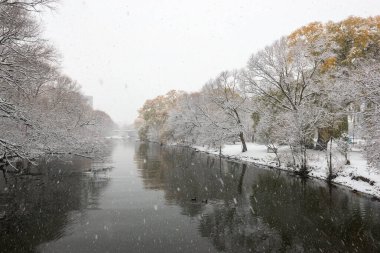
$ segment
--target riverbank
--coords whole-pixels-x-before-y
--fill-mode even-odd
[[[348,155],[350,161],[350,165],[345,165],[345,160],[343,156],[337,152],[333,153],[333,164],[334,172],[337,176],[332,181],[333,183],[345,186],[350,188],[355,192],[359,192],[371,195],[377,198],[380,198],[380,171],[368,165],[361,149],[352,149]],[[229,159],[244,161],[287,171],[291,171],[295,170],[291,167],[286,166],[287,162],[290,158],[290,150],[286,147],[279,147],[278,154],[282,163],[279,167],[275,153],[268,153],[267,146],[254,143],[247,143],[248,152],[241,153],[241,145],[237,144],[225,145],[222,149],[222,157]],[[328,175],[328,166],[325,151],[308,150],[308,166],[312,167],[309,177],[326,180]],[[214,155],[219,155],[219,150],[197,146],[193,146],[194,149],[198,151]]]

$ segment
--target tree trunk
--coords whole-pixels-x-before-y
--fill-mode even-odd
[[[329,160],[329,173],[328,180],[330,183],[333,177],[332,166],[332,139],[333,139],[331,135],[330,140],[330,145]]]
[[[318,136],[316,145],[315,149],[318,150],[327,150],[327,146],[328,142],[330,136],[326,134],[326,128],[318,128]]]
[[[246,152],[247,150],[246,142],[245,141],[243,132],[241,131],[239,134],[240,139],[242,143],[242,152]],[[237,119],[237,122],[240,126],[241,124],[241,122],[240,117],[236,109],[233,110],[235,114]]]
[[[239,135],[240,139],[242,143],[242,152],[246,152],[247,150],[246,142],[245,141],[243,132],[240,132]]]
[[[302,157],[300,172],[301,176],[306,177],[308,173],[307,168],[307,156],[306,149],[305,145],[301,145]]]

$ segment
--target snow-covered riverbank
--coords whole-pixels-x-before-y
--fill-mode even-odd
[[[340,154],[334,153],[333,160],[334,172],[338,176],[332,180],[334,183],[346,186],[356,191],[372,195],[380,198],[380,174],[379,170],[369,166],[363,154],[360,149],[353,149],[349,154],[350,165],[344,165],[344,158]],[[294,169],[286,166],[286,159],[290,155],[287,147],[281,147],[278,152],[282,162],[281,167],[278,166],[276,157],[274,153],[268,153],[266,146],[254,143],[247,143],[248,151],[243,153],[241,151],[241,144],[225,145],[222,149],[222,156],[227,158],[250,162],[288,171],[292,171]],[[309,175],[311,177],[325,180],[328,175],[328,167],[325,152],[313,150],[308,150],[308,165],[313,168]],[[215,155],[219,155],[219,150],[197,146],[193,146],[196,150]]]

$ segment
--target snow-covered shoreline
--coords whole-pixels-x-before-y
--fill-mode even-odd
[[[380,172],[374,168],[369,166],[361,150],[356,150],[349,152],[349,153],[350,165],[343,165],[343,158],[341,158],[336,154],[334,154],[335,160],[333,159],[334,167],[337,177],[333,179],[332,183],[344,186],[349,188],[356,192],[366,194],[380,199]],[[281,170],[292,172],[293,168],[284,165],[278,166],[275,154],[267,152],[267,146],[254,143],[247,143],[248,151],[243,153],[241,151],[241,144],[235,144],[225,145],[222,149],[222,157],[228,159],[238,160]],[[309,175],[312,178],[326,180],[328,175],[328,168],[325,156],[326,156],[326,152],[312,150],[308,150],[309,154],[309,158],[308,165],[313,168]],[[215,149],[198,146],[192,146],[190,147],[198,151],[213,155],[219,155],[219,150]],[[279,156],[284,156],[287,152],[286,148],[279,148]]]

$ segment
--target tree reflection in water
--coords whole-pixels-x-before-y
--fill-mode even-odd
[[[0,175],[0,238],[1,252],[34,252],[41,243],[47,242],[61,238],[64,234],[67,227],[71,225],[81,218],[85,214],[84,210],[90,208],[96,208],[98,199],[100,194],[107,185],[108,180],[99,180],[93,177],[87,177],[82,174],[80,170],[88,170],[91,166],[91,161],[86,159],[75,159],[70,162],[64,162],[58,159],[53,161],[43,162],[38,167],[34,168],[34,175],[14,176],[8,176],[7,181]]]
[[[312,180],[306,182],[281,172],[255,168],[255,166],[242,164],[196,152],[188,148],[170,147],[163,148],[158,145],[142,143],[136,149],[136,160],[140,174],[147,189],[163,190],[168,204],[181,206],[182,214],[199,220],[199,233],[204,237],[209,237],[218,251],[249,252],[373,252],[380,250],[380,204],[367,198],[358,196],[341,187],[330,188],[323,182]]]

